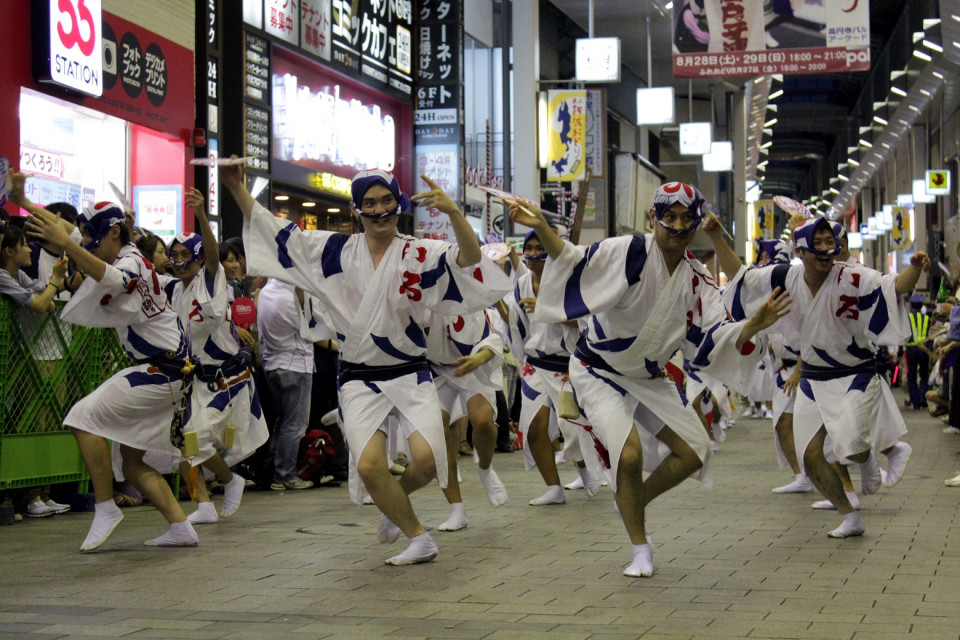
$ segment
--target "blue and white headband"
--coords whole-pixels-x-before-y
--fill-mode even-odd
[[[77,225],[85,235],[89,236],[92,240],[82,247],[89,252],[95,251],[106,235],[115,224],[124,224],[124,210],[116,204],[106,201],[101,201],[85,208],[77,217]]]
[[[758,249],[770,257],[770,264],[782,264],[789,263],[790,259],[790,254],[788,244],[782,240],[775,239],[771,240],[757,240]]]
[[[530,256],[525,253],[527,243],[531,237],[535,237],[539,240],[535,230],[531,229],[525,234],[523,244],[523,252],[524,250],[523,259],[527,262],[536,262],[545,261],[547,257],[547,253],[545,250],[536,255]]]
[[[843,229],[842,224],[828,220],[822,216],[814,216],[795,229],[794,234],[794,241],[796,249],[803,249],[817,255],[836,255],[840,253],[840,240]],[[813,240],[816,229],[821,223],[825,223],[829,228],[834,236],[835,246],[833,249],[824,251],[814,248]]]
[[[682,182],[670,182],[658,187],[653,199],[653,207],[657,221],[670,233],[678,235],[683,235],[694,232],[699,226],[703,219],[703,207],[705,199],[696,187]],[[670,208],[677,203],[680,203],[687,207],[694,216],[693,224],[686,231],[678,231],[663,222],[663,217]]]
[[[194,262],[204,260],[205,255],[201,236],[195,233],[184,234],[182,233],[176,235],[171,242],[168,251],[168,257],[174,267],[184,267]],[[191,251],[191,258],[183,262],[175,262],[172,257],[173,246],[178,243]]]
[[[386,171],[378,169],[373,169],[360,172],[355,175],[351,185],[352,201],[358,213],[363,217],[376,220],[399,214],[403,212],[408,212],[412,210],[412,203],[409,197],[401,191],[398,181],[394,175]],[[396,207],[389,211],[379,214],[363,213],[362,208],[362,200],[367,191],[376,184],[382,184],[392,193],[397,203]]]

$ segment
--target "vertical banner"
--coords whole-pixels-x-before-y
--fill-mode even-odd
[[[754,239],[773,239],[775,230],[775,204],[773,200],[760,200],[755,203],[755,211],[756,211],[753,235]]]
[[[911,243],[911,226],[912,222],[911,209],[907,207],[898,206],[893,209],[893,226],[891,231],[892,243],[892,248],[896,250],[902,250],[908,248]]]
[[[331,61],[331,28],[332,20],[330,0],[300,0],[300,38],[301,48],[313,54],[326,61]]]
[[[463,194],[459,188],[465,181],[464,171],[463,74],[463,0],[421,0],[417,5],[419,21],[417,48],[413,53],[413,67],[415,71],[415,149],[417,173],[415,191],[427,190],[428,186],[418,177],[421,173],[436,181],[462,208]],[[415,211],[415,230],[424,237],[452,241],[453,235],[447,216],[435,210],[418,207]]]
[[[675,77],[714,77],[771,74],[808,74],[863,71],[870,69],[870,0],[683,0],[673,3],[673,71]]]
[[[565,182],[584,179],[586,163],[586,151],[587,91],[550,90],[548,94],[548,125],[549,147],[547,170],[547,181],[560,181]]]
[[[586,166],[591,168],[594,178],[604,178],[604,166],[606,158],[606,142],[605,129],[606,123],[604,97],[604,91],[601,89],[587,90],[585,139],[586,159]]]

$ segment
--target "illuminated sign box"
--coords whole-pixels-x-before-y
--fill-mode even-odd
[[[674,87],[656,87],[658,88],[637,89],[637,119],[636,124],[641,125],[664,124],[670,124],[674,122]]]
[[[702,158],[704,171],[715,172],[731,171],[733,168],[733,157],[732,142],[725,141],[711,143],[711,147],[710,152],[703,155]]]
[[[680,153],[686,155],[703,155],[711,152],[712,134],[712,124],[709,122],[693,122],[679,124],[680,148]]]
[[[39,81],[57,84],[96,97],[102,96],[104,88],[104,51],[102,33],[102,21],[101,0],[48,0],[48,2],[36,2],[34,18],[34,68]],[[111,64],[117,64],[114,56]]]
[[[929,170],[925,172],[926,184],[926,193],[933,196],[948,195],[951,187],[950,172],[945,170]]]
[[[576,80],[580,82],[620,82],[620,39],[615,37],[609,38],[589,38],[576,40]]]

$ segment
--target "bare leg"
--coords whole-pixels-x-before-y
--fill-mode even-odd
[[[678,484],[702,467],[702,462],[692,448],[669,427],[664,426],[656,437],[670,448],[671,453],[654,471],[646,481],[644,495],[646,506],[660,495]]]
[[[233,480],[233,474],[220,453],[215,453],[212,457],[203,462],[203,466],[213,472],[217,480],[221,485],[225,485]]]
[[[560,486],[560,480],[555,461],[553,444],[548,436],[549,424],[549,415],[550,409],[542,406],[531,423],[527,432],[527,441],[526,446],[530,447],[532,456],[544,481],[547,486]]]
[[[111,457],[109,445],[104,437],[74,428],[70,428],[77,442],[89,474],[93,486],[96,503],[102,503],[109,500],[113,501],[113,479]]]
[[[445,440],[447,455],[448,477],[448,483],[446,488],[442,490],[449,504],[462,503],[462,497],[457,475],[460,438],[460,432],[459,428],[461,420],[466,420],[466,418],[456,421],[452,426],[449,421],[449,415],[446,411],[441,411],[444,428]]]
[[[843,488],[845,492],[851,493],[856,492],[850,477],[848,468],[844,465],[834,461],[831,465],[840,479]]]
[[[195,500],[198,504],[202,502],[211,502],[212,500],[207,489],[203,471],[198,467],[196,470],[196,479],[194,483],[195,487]],[[190,462],[182,460],[179,464],[180,477],[182,483],[189,482],[193,468]]]
[[[358,471],[370,495],[382,513],[406,535],[412,537],[424,534],[426,531],[415,515],[409,499],[407,488],[418,484],[411,479],[421,477],[421,472],[412,473],[405,486],[393,478],[389,471],[386,454],[386,435],[378,430],[366,445],[358,460]],[[420,442],[427,444],[419,434],[415,434],[410,440],[411,453],[413,458],[402,478],[407,478],[407,474],[411,472],[411,466],[416,465],[418,452],[414,446],[415,437],[419,438]],[[431,465],[427,462],[422,460],[421,470]],[[430,457],[431,462],[433,457],[431,452]]]
[[[804,465],[809,478],[820,492],[837,507],[838,512],[844,515],[855,512],[845,493],[840,477],[827,461],[823,453],[823,448],[826,435],[826,429],[821,427],[808,445],[804,453]]]
[[[186,521],[186,517],[183,511],[168,484],[161,474],[150,466],[143,462],[145,451],[121,445],[121,453],[123,460],[123,474],[161,513],[170,524]]]
[[[701,403],[704,396],[704,392],[701,392],[692,403],[694,410],[698,416],[705,431],[712,442],[716,442],[711,424],[701,409]]]
[[[497,436],[497,426],[493,418],[493,409],[488,401],[481,395],[475,395],[467,401],[467,409],[470,422],[473,426],[473,446],[478,456],[480,469],[488,469],[492,462]]]
[[[793,433],[793,413],[783,413],[775,426],[775,433],[785,457],[794,474],[798,474],[803,473],[796,454],[795,443]]]
[[[639,545],[646,544],[645,527],[645,492],[647,488],[644,483],[642,475],[643,463],[643,454],[642,445],[636,430],[632,429],[625,444],[619,460],[617,472],[617,490],[615,494],[615,499],[627,532],[632,544]]]

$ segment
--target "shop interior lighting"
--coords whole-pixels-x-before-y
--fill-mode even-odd
[[[763,126],[766,128],[768,128],[772,127],[777,124],[778,120],[776,117],[775,117],[770,120],[765,122]]]
[[[289,199],[289,195],[279,194],[275,196],[275,200],[278,201],[288,201]]]
[[[936,202],[936,196],[927,194],[926,189],[926,183],[924,179],[912,180],[912,194],[914,203],[924,204],[928,204]]]
[[[938,53],[943,53],[943,47],[936,43],[925,39],[922,42],[923,46],[934,51]]]
[[[329,213],[340,213],[342,209],[334,207],[331,207],[326,210]]]
[[[637,119],[636,124],[641,125],[672,124],[674,120],[674,111],[675,103],[673,87],[653,87],[655,88],[637,89]]]
[[[913,50],[913,56],[914,56],[926,62],[932,61],[932,57],[927,54],[919,49]]]
[[[316,202],[309,201],[305,201],[302,206],[306,208],[311,208],[316,206]]]

